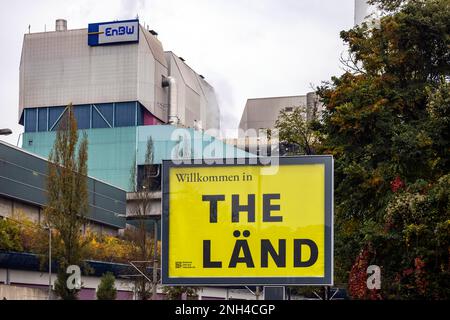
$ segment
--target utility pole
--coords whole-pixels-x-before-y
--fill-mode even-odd
[[[158,261],[157,246],[158,242],[157,235],[158,228],[157,227],[157,221],[155,218],[154,223],[154,236],[153,265],[153,279],[152,296],[152,300],[156,300],[157,292],[157,275]]]

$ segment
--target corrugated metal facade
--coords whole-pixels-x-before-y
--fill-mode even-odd
[[[36,205],[42,207],[46,206],[47,200],[46,189],[45,185],[48,169],[48,164],[46,160],[19,149],[6,143],[0,141],[0,195]],[[119,228],[125,228],[125,219],[116,215],[126,214],[126,192],[122,190],[92,178],[88,178],[88,197],[89,209],[86,216],[89,220],[114,227]]]

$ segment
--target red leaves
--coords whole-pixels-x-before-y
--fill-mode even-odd
[[[425,266],[425,262],[420,258],[418,257],[414,259],[415,269],[415,281],[416,287],[420,294],[425,295],[428,286],[428,282],[426,279],[425,274],[426,274],[425,270],[423,270]]]
[[[378,300],[382,298],[377,290],[369,290],[367,287],[367,277],[368,279],[367,269],[369,265],[370,255],[371,255],[369,247],[365,247],[360,253],[357,258],[351,269],[350,273],[349,278],[348,288],[350,296],[355,299],[361,299]]]
[[[409,268],[402,270],[401,274],[398,275],[397,282],[403,282],[403,286],[411,290],[414,290],[421,295],[426,295],[427,290],[429,283],[426,279],[425,262],[419,257],[414,258],[414,267]]]
[[[367,276],[366,272],[368,265],[368,261],[369,253],[367,247],[361,251],[361,252],[354,263],[350,272],[349,278],[349,282],[348,287],[350,295],[354,298],[359,299],[364,299],[367,294],[367,287],[366,282]]]
[[[414,273],[414,269],[410,268],[403,270],[403,276],[408,276]]]
[[[416,270],[420,270],[424,268],[425,266],[425,262],[418,257],[416,258],[415,258],[414,262]]]
[[[391,182],[391,189],[394,193],[398,191],[399,189],[403,188],[405,184],[404,183],[398,175],[397,175],[395,179]]]

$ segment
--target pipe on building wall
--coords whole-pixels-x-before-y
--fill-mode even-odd
[[[165,87],[169,86],[169,106],[168,123],[174,125],[178,125],[179,121],[178,109],[177,94],[177,83],[175,78],[171,76],[170,76],[163,78],[162,86]]]

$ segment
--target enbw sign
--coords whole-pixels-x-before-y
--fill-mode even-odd
[[[333,160],[331,156],[281,157],[278,172],[272,175],[263,175],[261,164],[249,164],[249,158],[242,162],[232,161],[243,164],[201,164],[185,164],[177,165],[170,161],[163,161],[162,283],[169,285],[317,285],[333,285]]]
[[[127,20],[125,21],[105,22],[101,23],[97,23],[89,24],[88,29],[88,45],[93,46],[112,44],[125,43],[134,43],[139,41],[139,20]]]

